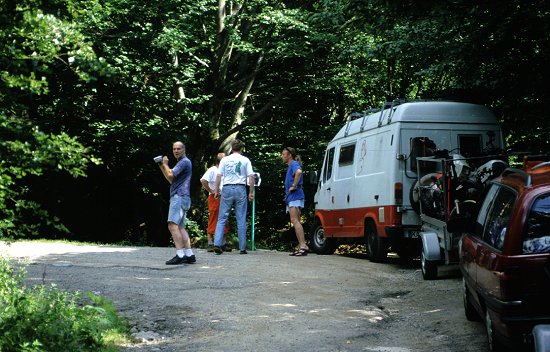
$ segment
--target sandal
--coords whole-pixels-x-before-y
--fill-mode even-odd
[[[289,254],[291,256],[306,256],[308,253],[308,248],[300,248],[294,252]]]

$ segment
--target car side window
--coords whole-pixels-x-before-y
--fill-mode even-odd
[[[526,228],[524,232],[523,246],[522,247],[523,253],[543,253],[550,252],[550,193],[537,198],[533,204],[529,213],[526,223]]]
[[[481,238],[483,234],[484,225],[485,225],[489,211],[496,197],[499,187],[493,183],[489,189],[480,208],[477,219],[476,224],[474,235],[477,237]]]
[[[482,240],[497,249],[502,251],[507,231],[508,225],[515,201],[516,195],[510,190],[500,186],[493,202],[487,214],[487,217],[482,236]]]

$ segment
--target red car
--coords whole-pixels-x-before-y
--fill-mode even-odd
[[[550,262],[550,161],[535,163],[527,163],[524,169],[507,169],[488,185],[485,196],[481,202],[476,219],[462,220],[462,235],[459,245],[460,268],[463,275],[463,292],[465,315],[470,320],[484,320],[486,327],[490,351],[507,350],[521,351],[532,349],[532,329],[536,324],[550,324],[550,276],[545,268]]]

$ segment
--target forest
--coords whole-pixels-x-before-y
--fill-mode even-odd
[[[192,207],[188,228],[198,246],[204,243],[207,214],[206,195],[198,181],[219,149],[227,151],[229,140],[237,137],[246,143],[245,152],[263,181],[256,191],[254,218],[256,247],[285,248],[293,237],[283,202],[285,169],[279,154],[286,145],[298,149],[306,176],[320,168],[325,145],[351,114],[379,107],[386,101],[427,99],[463,101],[487,105],[499,117],[509,150],[548,153],[550,148],[548,69],[549,58],[550,2],[542,0],[432,0],[419,2],[410,0],[147,0],[0,0],[0,238],[47,238],[163,246],[171,243],[166,223],[169,186],[152,158],[162,153],[172,158],[171,143],[181,139],[193,164]],[[305,229],[312,214],[315,184],[306,183]]]

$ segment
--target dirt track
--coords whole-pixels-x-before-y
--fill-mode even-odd
[[[311,254],[305,257],[289,257],[287,253],[258,250],[242,256],[236,251],[219,256],[196,249],[197,263],[190,265],[166,266],[163,262],[173,256],[173,248],[80,246],[49,243],[21,242],[8,247],[0,243],[0,252],[29,261],[28,278],[31,283],[54,282],[62,289],[100,294],[113,301],[120,314],[130,319],[136,336],[141,342],[125,347],[125,351],[372,351],[396,352],[417,351],[487,351],[483,324],[468,322],[464,316],[461,297],[461,279],[456,269],[445,267],[446,275],[435,281],[423,281],[417,263],[403,264],[396,258],[390,258],[388,264],[375,264],[358,256],[322,256]]]

